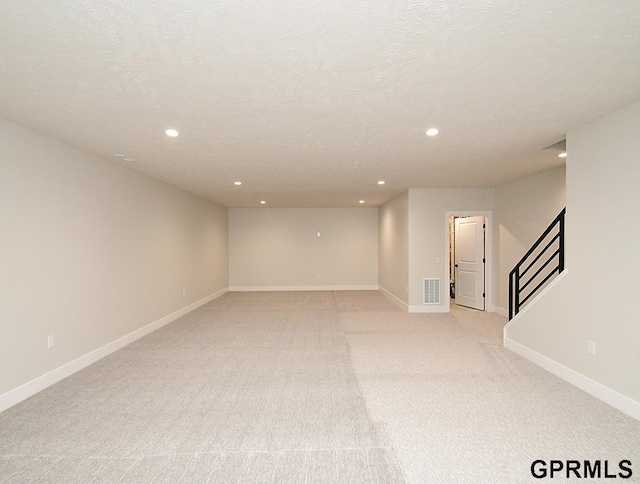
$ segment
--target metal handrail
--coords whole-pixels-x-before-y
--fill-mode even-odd
[[[564,208],[516,265],[509,274],[509,319],[512,319],[520,310],[523,305],[544,286],[556,272],[560,274],[564,269],[565,225],[565,220],[566,208]],[[554,250],[550,257],[546,261],[530,278],[521,285],[521,280],[528,271],[539,261],[542,256],[548,252],[556,241],[558,241],[558,248]],[[546,269],[557,255],[558,263],[549,269],[549,273],[545,276],[541,282],[523,298],[521,296],[524,291],[542,271]],[[558,231],[547,244],[544,248],[539,251],[530,263],[529,258],[533,255],[549,234],[555,230]],[[524,264],[528,264],[524,270],[521,269]]]

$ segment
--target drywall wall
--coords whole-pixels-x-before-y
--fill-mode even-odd
[[[595,120],[566,134],[568,153],[566,179],[567,192],[566,239],[566,276],[533,306],[520,315],[506,330],[506,343],[515,342],[518,347],[543,358],[557,369],[569,369],[579,384],[596,382],[603,399],[621,408],[626,404],[630,414],[640,419],[640,350],[640,310],[637,304],[637,274],[640,269],[640,230],[631,218],[640,203],[638,187],[640,183],[640,138],[637,133],[640,122],[640,100],[613,113]],[[587,353],[589,339],[596,343],[596,356]]]
[[[449,311],[449,292],[448,285],[449,277],[448,254],[448,214],[470,215],[485,214],[489,217],[489,232],[493,222],[491,215],[494,206],[494,189],[453,189],[409,189],[409,309],[413,312],[425,311],[444,312]],[[423,278],[441,278],[440,295],[441,305],[423,305]],[[492,266],[492,237],[488,231],[487,250],[488,268]],[[488,273],[488,285],[491,286],[491,275]],[[488,305],[490,310],[493,302],[489,300]],[[488,291],[489,298],[494,296]]]
[[[230,290],[325,289],[376,289],[378,284],[378,208],[275,208],[229,209],[229,254]]]
[[[0,396],[181,309],[225,290],[227,286],[228,262],[227,209],[111,162],[103,160],[40,134],[0,119],[0,219],[2,226],[0,252]],[[48,335],[55,335],[55,348],[47,349]]]
[[[408,307],[408,269],[409,265],[408,252],[408,235],[409,231],[408,220],[408,191],[405,191],[379,208],[379,284],[382,289]]]
[[[566,186],[565,165],[510,183],[498,186],[495,191],[495,213],[498,242],[498,253],[493,256],[498,258],[497,285],[499,311],[506,316],[508,312],[508,274],[537,239],[566,205]]]

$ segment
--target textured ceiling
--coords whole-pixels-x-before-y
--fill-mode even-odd
[[[409,187],[491,187],[562,164],[554,152],[541,149],[563,139],[568,130],[640,97],[640,2],[636,0],[424,1],[248,0],[154,0],[3,0],[0,4],[0,116],[100,156],[178,186],[229,207],[255,207],[262,198],[271,206],[357,206],[359,198],[376,207]],[[163,135],[167,127],[175,127],[182,134],[174,140]],[[428,139],[423,132],[434,125],[441,133]],[[131,163],[112,157],[124,153],[135,161]]]

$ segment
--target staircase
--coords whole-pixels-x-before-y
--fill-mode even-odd
[[[512,270],[509,275],[509,316],[510,320],[536,295],[556,276],[564,270],[565,222],[565,207]]]

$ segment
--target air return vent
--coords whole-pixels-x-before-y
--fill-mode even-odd
[[[424,304],[440,304],[440,279],[424,279],[423,294],[423,300]]]

